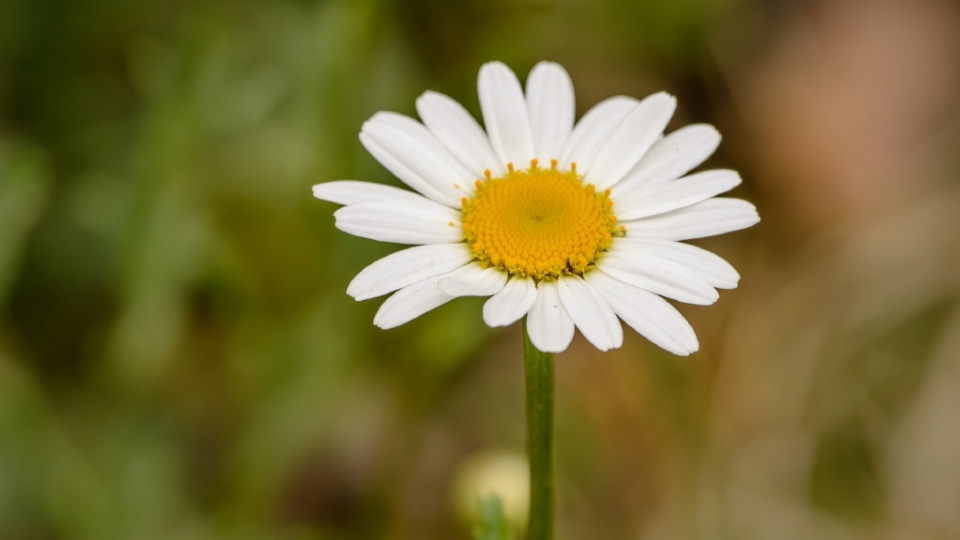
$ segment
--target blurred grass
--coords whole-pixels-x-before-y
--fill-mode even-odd
[[[960,480],[948,465],[953,433],[947,396],[956,389],[956,260],[956,163],[929,141],[931,166],[902,176],[947,178],[872,216],[810,226],[795,194],[817,194],[810,175],[779,158],[760,103],[786,98],[755,80],[767,64],[763,52],[807,12],[740,0],[387,1],[177,2],[6,0],[0,11],[0,539],[205,538],[468,538],[472,529],[452,512],[451,482],[469,454],[490,447],[523,448],[522,380],[518,329],[490,330],[482,324],[479,299],[460,299],[397,330],[381,331],[371,324],[378,302],[354,303],[343,291],[358,270],[397,247],[351,237],[333,229],[332,206],[310,198],[310,185],[344,177],[400,185],[363,150],[356,137],[361,123],[379,109],[414,114],[414,98],[428,88],[452,95],[476,115],[475,72],[487,60],[503,59],[522,75],[544,57],[565,64],[577,85],[578,113],[614,93],[641,96],[663,88],[679,96],[680,109],[671,129],[692,122],[713,122],[727,138],[710,164],[742,170],[747,185],[733,194],[756,201],[765,220],[757,230],[703,242],[742,269],[743,285],[707,311],[683,306],[702,339],[702,353],[680,360],[631,335],[622,351],[601,356],[580,341],[558,360],[559,538],[914,538],[955,538],[960,526],[948,517]],[[928,486],[949,510],[915,509],[910,495]],[[954,100],[945,103],[939,125],[957,126]],[[804,137],[787,117],[775,125]],[[787,62],[787,72],[805,74],[805,64]],[[805,162],[827,162],[830,156],[805,155]]]

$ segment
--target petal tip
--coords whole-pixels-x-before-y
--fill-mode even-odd
[[[716,127],[710,124],[699,124],[697,125],[704,127],[702,128],[718,141],[722,139],[722,135]]]
[[[497,317],[492,311],[485,308],[483,310],[482,314],[484,322],[488,327],[493,328],[508,326],[510,324]]]
[[[485,63],[481,66],[481,71],[485,70],[494,69],[504,68],[509,69],[503,61],[497,60],[492,60],[494,61],[489,61]]]
[[[562,346],[552,344],[538,343],[538,340],[531,336],[530,339],[532,344],[540,351],[545,353],[554,354],[562,353],[568,348],[569,344]]]
[[[420,95],[415,101],[415,106],[422,119],[423,115],[421,111],[424,107],[429,106],[433,103],[442,100],[445,96],[442,94],[431,90],[427,90]]]
[[[329,188],[324,187],[324,184],[317,184],[312,186],[312,195],[316,198],[322,200],[328,200],[325,193]]]

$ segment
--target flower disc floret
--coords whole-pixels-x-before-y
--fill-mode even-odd
[[[483,267],[495,267],[512,275],[531,277],[538,281],[556,279],[563,275],[582,275],[591,269],[610,246],[613,238],[624,234],[614,214],[609,190],[597,192],[593,184],[584,184],[574,164],[570,170],[560,171],[554,159],[549,169],[539,167],[536,160],[532,160],[529,169],[516,171],[511,163],[505,176],[492,178],[488,171],[486,181],[477,181],[475,196],[462,199],[463,226],[464,236],[472,253]]]

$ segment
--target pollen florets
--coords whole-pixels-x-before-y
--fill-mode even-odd
[[[505,176],[495,178],[487,171],[485,181],[477,180],[475,196],[462,199],[464,237],[476,259],[483,267],[496,267],[512,275],[529,276],[539,281],[558,278],[562,275],[581,275],[588,271],[610,246],[614,236],[623,236],[623,228],[618,225],[609,191],[597,192],[592,184],[584,185],[574,163],[569,170],[562,171],[557,168],[557,160],[552,160],[550,169],[541,168],[535,159],[527,170],[516,170],[511,163]]]

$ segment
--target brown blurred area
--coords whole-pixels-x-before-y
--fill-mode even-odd
[[[960,315],[957,303],[960,256],[960,194],[957,178],[957,116],[960,85],[960,6],[949,1],[844,0],[818,3],[787,22],[749,67],[731,66],[733,95],[757,157],[756,188],[766,202],[764,248],[743,277],[750,289],[737,300],[718,361],[710,423],[713,438],[706,462],[718,464],[717,476],[701,483],[699,496],[720,501],[704,514],[706,523],[725,523],[742,538],[960,538]]]
[[[694,122],[713,123],[725,139],[707,166],[739,169],[745,184],[731,194],[755,202],[763,221],[750,230],[695,242],[730,260],[743,278],[712,307],[678,306],[697,330],[702,350],[689,358],[674,357],[629,331],[623,349],[601,354],[580,338],[557,359],[558,540],[603,539],[690,540],[958,540],[960,528],[960,5],[950,0],[654,0],[338,1],[148,3],[120,0],[82,2],[11,0],[0,16],[0,540],[132,538],[469,539],[471,530],[456,508],[463,471],[485,452],[522,454],[524,421],[520,329],[492,330],[481,325],[480,302],[460,299],[397,330],[379,331],[371,323],[378,301],[354,303],[343,292],[357,270],[396,248],[349,237],[333,229],[331,205],[310,199],[309,185],[342,177],[395,183],[355,140],[361,123],[379,109],[414,114],[413,99],[426,88],[448,93],[476,114],[475,73],[484,61],[503,59],[522,76],[541,58],[564,64],[576,86],[579,116],[604,97],[669,91],[680,98],[672,129]]]

